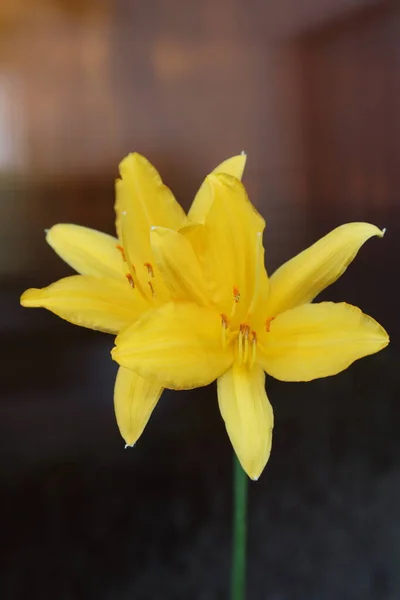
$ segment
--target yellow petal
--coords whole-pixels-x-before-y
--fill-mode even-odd
[[[282,381],[306,381],[337,374],[351,365],[355,360],[377,352],[387,346],[389,338],[385,330],[372,318],[364,314],[357,307],[344,303],[323,302],[318,304],[307,304],[282,313],[270,323],[269,332],[259,336],[260,343],[258,348],[257,359],[266,372]]]
[[[57,224],[47,231],[46,240],[59,256],[76,271],[81,274],[97,277],[107,277],[122,280],[126,272],[121,255],[117,248],[118,240],[110,235],[88,228],[71,224]]]
[[[125,441],[127,446],[133,446],[141,435],[161,395],[163,388],[159,385],[142,378],[134,372],[120,366],[117,376],[114,391],[114,404],[116,419],[121,435]]]
[[[158,227],[153,227],[150,235],[152,248],[156,262],[166,285],[173,299],[194,302],[204,306],[209,305],[208,294],[204,278],[197,258],[193,248],[189,241],[184,236],[177,232],[169,229]]]
[[[202,223],[205,219],[212,202],[209,185],[204,181],[196,195],[188,214],[188,218],[191,222]],[[247,157],[245,153],[243,153],[226,160],[217,166],[213,171],[214,174],[221,173],[225,173],[241,180],[245,166]]]
[[[256,366],[252,370],[235,365],[218,380],[218,397],[220,410],[225,423],[228,434],[234,449],[243,468],[251,479],[257,480],[264,468],[269,458],[271,449],[273,422],[273,411],[265,391],[265,376],[263,370]]]
[[[284,311],[299,305],[312,301],[321,291],[334,282],[342,275],[356,255],[362,245],[370,238],[374,236],[382,237],[385,232],[368,223],[349,223],[335,229],[308,248],[280,267],[270,278],[270,293],[268,303],[265,309],[268,317],[272,317]]]
[[[185,213],[175,199],[171,191],[164,185],[158,172],[147,159],[137,153],[132,153],[123,159],[119,166],[121,177],[116,183],[116,203],[115,207],[117,218],[116,224],[118,235],[127,244],[125,249],[129,254],[131,261],[138,271],[146,263],[152,260],[150,248],[149,234],[151,226],[160,226],[176,230],[185,225],[186,221]],[[123,226],[126,231],[122,234]]]
[[[204,226],[194,230],[191,236],[204,274],[211,287],[212,297],[221,312],[230,315],[236,295],[240,300],[235,308],[235,319],[239,323],[246,318],[255,294],[257,294],[259,303],[265,305],[268,295],[268,280],[263,261],[262,234],[265,224],[264,220],[256,211],[248,199],[244,186],[236,179],[227,174],[210,175],[206,180],[214,197]]]
[[[62,279],[42,289],[28,289],[21,297],[21,304],[25,307],[42,307],[47,309],[64,319],[74,324],[93,329],[111,333],[117,333],[123,328],[131,324],[148,307],[129,285],[127,281],[123,283],[110,279],[102,279],[95,277],[77,275]]]
[[[233,361],[233,351],[231,346],[223,350],[221,340],[221,316],[209,309],[199,307],[194,304],[179,303],[169,303],[157,309],[149,311],[133,326],[123,331],[116,339],[116,345],[111,355],[120,365],[133,370],[143,377],[157,381],[165,387],[173,389],[188,389],[206,385],[210,383],[227,370]]]

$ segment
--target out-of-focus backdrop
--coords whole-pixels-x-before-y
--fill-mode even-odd
[[[205,174],[226,157],[245,150],[249,156],[244,180],[252,200],[267,220],[266,258],[269,271],[337,225],[352,220],[366,220],[388,229],[384,240],[370,240],[343,278],[321,297],[354,303],[384,324],[394,341],[383,353],[365,359],[337,377],[304,384],[285,384],[268,380],[268,392],[276,414],[272,457],[259,482],[250,486],[248,597],[254,600],[394,600],[400,597],[400,452],[398,314],[400,151],[400,4],[377,0],[281,0],[277,2],[222,0],[193,3],[182,0],[0,0],[0,407],[2,527],[2,562],[0,597],[8,600],[41,599],[227,599],[231,513],[231,449],[219,414],[214,387],[187,393],[165,393],[137,447],[125,452],[115,423],[112,400],[116,365],[109,359],[112,337],[77,328],[44,311],[19,308],[19,295],[25,288],[45,285],[71,272],[44,242],[44,229],[58,222],[77,223],[113,233],[113,187],[119,160],[132,149],[143,153],[154,163],[186,209]]]

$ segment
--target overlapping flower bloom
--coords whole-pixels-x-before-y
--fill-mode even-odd
[[[344,303],[311,303],[320,292],[340,277],[365,241],[374,236],[383,237],[383,231],[368,223],[352,223],[339,227],[281,267],[269,279],[265,270],[262,238],[265,222],[252,206],[240,181],[231,175],[222,173],[209,176],[204,187],[202,225],[187,225],[179,231],[163,226],[152,226],[150,242],[158,271],[170,295],[170,301],[148,311],[117,337],[113,357],[121,365],[136,372],[146,380],[158,381],[160,386],[176,389],[187,389],[205,385],[218,378],[218,402],[231,442],[244,469],[251,478],[258,479],[269,457],[272,437],[273,412],[265,391],[265,372],[283,381],[306,381],[339,373],[357,359],[381,350],[389,343],[388,335],[378,323],[355,307]]]
[[[117,422],[127,445],[133,445],[141,434],[164,388],[186,389],[205,385],[218,378],[218,401],[230,439],[243,467],[252,479],[258,478],[270,455],[273,423],[273,412],[265,392],[265,372],[283,381],[305,381],[338,373],[359,358],[378,351],[388,344],[388,336],[380,325],[352,305],[327,303],[311,304],[314,298],[341,275],[366,240],[384,233],[368,223],[353,223],[339,227],[280,268],[269,279],[265,270],[262,238],[265,222],[252,206],[240,181],[246,158],[241,155],[224,162],[206,180],[197,194],[187,218],[152,166],[139,154],[130,154],[120,165],[121,178],[116,185],[117,238],[75,225],[56,225],[47,234],[47,240],[57,253],[80,274],[63,279],[43,289],[26,290],[21,299],[23,306],[44,307],[75,324],[119,335],[112,355],[120,365],[114,393]]]

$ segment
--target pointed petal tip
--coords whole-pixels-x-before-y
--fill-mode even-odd
[[[243,156],[246,156],[247,158],[247,154],[245,150],[242,150],[240,154]]]
[[[387,230],[386,226],[385,229],[384,227],[381,231],[381,236],[379,237],[384,237],[385,234]]]
[[[126,443],[124,447],[125,450],[129,448],[133,448],[135,446],[135,442],[131,444]]]
[[[24,291],[20,298],[20,304],[24,307],[35,307],[39,306],[39,302],[41,290],[36,288],[31,288]]]
[[[122,178],[127,175],[128,171],[133,167],[134,168],[138,166],[144,165],[148,163],[148,160],[144,156],[137,152],[130,152],[120,161],[119,166],[119,171]]]

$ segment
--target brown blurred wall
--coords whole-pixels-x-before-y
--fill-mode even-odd
[[[356,0],[265,3],[257,1],[251,6],[243,0],[195,3],[173,0],[88,2],[28,2],[7,0],[0,10],[0,134],[4,141],[0,152],[0,277],[24,277],[37,273],[51,277],[62,269],[43,244],[43,229],[59,221],[71,221],[112,232],[113,183],[119,161],[128,151],[139,150],[154,162],[186,208],[205,173],[228,156],[246,149],[249,157],[245,180],[252,199],[267,219],[271,259],[274,265],[302,243],[308,220],[322,198],[324,211],[341,196],[368,215],[368,202],[394,201],[393,187],[399,180],[389,174],[385,157],[398,149],[392,122],[399,97],[398,52],[392,52],[400,30],[399,14],[395,3]],[[372,194],[368,176],[374,174]],[[11,2],[13,10],[4,10]]]

